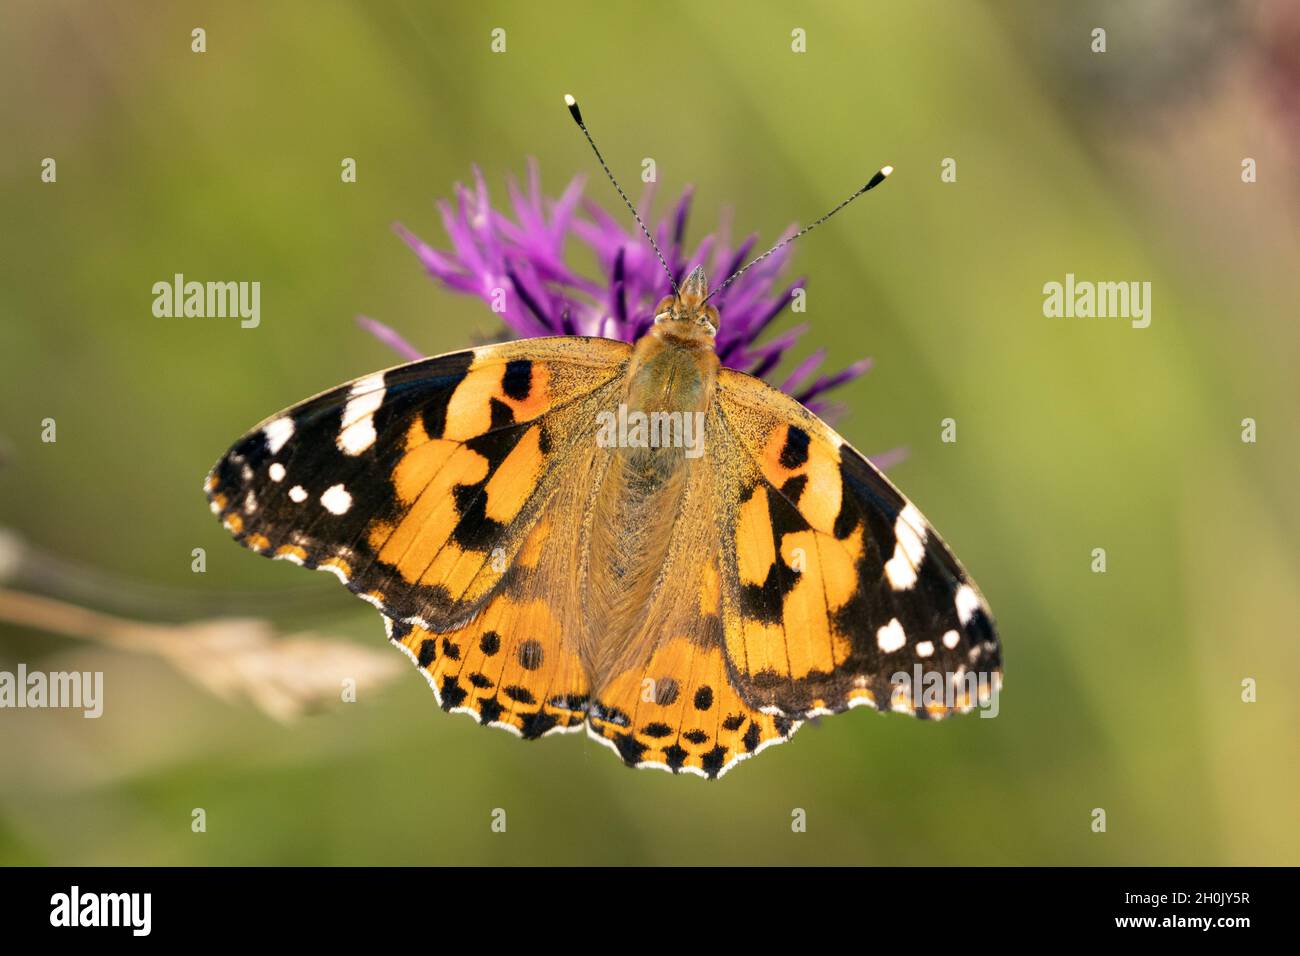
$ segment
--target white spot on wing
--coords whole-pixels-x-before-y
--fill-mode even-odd
[[[382,403],[386,392],[383,373],[378,373],[356,381],[349,393],[349,399],[342,414],[340,431],[336,440],[337,447],[348,455],[359,455],[371,446],[377,438],[373,423],[373,416]]]
[[[285,444],[294,433],[294,424],[291,418],[284,416],[276,419],[263,426],[263,433],[271,454],[278,454]]]
[[[320,502],[327,510],[336,515],[341,515],[347,512],[353,500],[342,484],[336,484],[329,487],[320,497]]]
[[[273,462],[269,468],[269,475],[272,480],[276,482],[282,481],[285,476],[286,472],[284,465],[278,462]]]
[[[878,630],[877,637],[878,647],[882,652],[889,653],[897,651],[906,644],[906,634],[897,618],[892,618],[889,623]]]
[[[885,565],[886,575],[893,590],[906,590],[915,585],[917,578],[917,570],[924,556],[927,531],[924,519],[914,505],[908,503],[899,514],[894,525],[896,543],[893,555]]]
[[[300,503],[306,500],[308,496],[306,491],[301,485],[295,485],[288,492],[290,499],[296,503]]]
[[[964,625],[968,623],[976,610],[980,609],[981,601],[975,591],[968,584],[962,584],[958,589],[955,596],[955,605],[960,622]]]
[[[934,650],[934,644],[929,641],[921,641],[916,646],[916,653],[918,657],[927,658],[933,654]]]
[[[958,632],[954,630],[949,630],[942,636],[942,641],[945,648],[952,649],[956,648],[960,640],[960,636]]]

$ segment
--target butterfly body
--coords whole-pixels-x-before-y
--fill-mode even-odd
[[[635,345],[580,336],[524,340],[441,356],[360,379],[274,416],[240,440],[214,468],[206,486],[213,510],[243,544],[263,554],[331,571],[382,613],[391,639],[422,669],[443,707],[528,738],[584,729],[631,764],[718,777],[738,761],[790,736],[806,718],[862,705],[932,718],[984,704],[1000,679],[1000,649],[984,599],[914,506],[820,419],[766,383],[721,366],[712,345],[719,321],[700,269],[657,309],[655,325]],[[895,679],[917,664],[958,681],[957,691],[935,701]]]

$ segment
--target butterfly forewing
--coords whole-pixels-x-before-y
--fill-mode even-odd
[[[331,571],[390,618],[446,630],[473,615],[500,585],[546,500],[562,480],[568,455],[591,452],[582,430],[595,417],[589,403],[605,403],[600,390],[618,388],[629,346],[611,340],[560,337],[493,345],[416,362],[357,380],[293,407],[264,422],[239,441],[214,467],[205,486],[213,510],[242,544],[265,555]]]
[[[989,611],[981,593],[919,511],[857,451],[790,397],[743,373],[725,370],[720,374],[717,399],[726,428],[716,454],[745,460],[731,469],[736,476],[734,533],[724,538],[722,566],[725,644],[740,692],[759,707],[797,719],[863,704],[932,718],[976,706],[1000,684],[1000,650]],[[930,674],[932,693],[921,693]]]

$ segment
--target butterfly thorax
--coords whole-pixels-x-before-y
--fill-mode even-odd
[[[635,345],[625,374],[623,403],[629,411],[638,411],[673,429],[686,425],[685,416],[695,416],[709,410],[720,365],[714,346],[719,320],[717,310],[705,303],[707,283],[702,267],[691,272],[677,296],[663,298],[657,307],[653,326]],[[622,449],[636,476],[651,483],[664,482],[683,471],[683,448],[677,444],[651,441],[646,445],[629,443]]]

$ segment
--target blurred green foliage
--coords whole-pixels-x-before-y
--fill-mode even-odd
[[[911,447],[891,476],[919,503],[982,585],[1003,631],[1007,677],[999,718],[926,724],[859,711],[822,722],[715,783],[627,769],[594,742],[572,736],[526,744],[440,712],[415,672],[360,700],[286,726],[207,696],[160,663],[26,630],[0,631],[0,665],[105,670],[106,715],[96,722],[60,712],[0,712],[0,863],[988,863],[1083,864],[1300,863],[1297,827],[1297,505],[1297,146],[1255,93],[1264,58],[1243,26],[1227,32],[1209,81],[1195,56],[1181,64],[1196,92],[1181,97],[1175,56],[1153,96],[1096,97],[1087,77],[1107,70],[1110,91],[1142,82],[1145,45],[1182,42],[1115,3],[1079,15],[1070,4],[917,3],[790,10],[776,4],[677,5],[318,3],[269,4],[12,3],[0,36],[0,374],[0,521],[43,549],[138,582],[259,599],[305,586],[276,621],[382,644],[379,620],[330,581],[238,550],[207,513],[199,483],[227,444],[270,411],[395,360],[352,321],[361,312],[389,323],[430,354],[461,347],[494,327],[483,304],[437,290],[389,228],[398,219],[436,246],[443,236],[431,201],[481,165],[496,196],[534,155],[552,192],[583,171],[593,198],[618,209],[559,98],[573,91],[612,165],[634,186],[642,157],[655,157],[663,196],[696,185],[694,239],[732,210],[736,230],[769,236],[823,211],[885,162],[897,168],[888,185],[801,243],[794,267],[809,278],[806,350],[825,345],[839,361],[873,354],[877,370],[842,390],[844,435],[866,451]],[[1041,286],[1070,272],[1083,278],[1153,282],[1153,324],[1043,318]],[[153,318],[151,285],[174,275],[262,282],[262,322]],[[1109,30],[1107,60],[1086,59],[1094,19]],[[1260,182],[1240,182],[1241,157],[1259,160]],[[941,158],[957,158],[958,182],[940,183]],[[342,158],[357,158],[358,183],[340,183]],[[58,183],[40,183],[40,161],[57,158]],[[207,574],[190,573],[193,547],[208,549]],[[957,444],[938,441],[943,418],[958,420]],[[208,833],[190,833],[193,807],[206,808]],[[39,442],[44,417],[57,419],[58,443]],[[1108,550],[1107,574],[1089,571],[1094,547]],[[491,53],[489,31],[507,29],[507,53]],[[207,29],[207,53],[189,51],[193,27]],[[1246,416],[1258,419],[1259,442],[1239,440]],[[1108,833],[1090,832],[1094,807],[1108,811]],[[808,53],[791,53],[792,28],[806,29]],[[1244,678],[1258,680],[1258,703],[1240,702]],[[507,834],[488,828],[495,807],[508,811]],[[791,833],[792,809],[807,810],[807,833]]]

